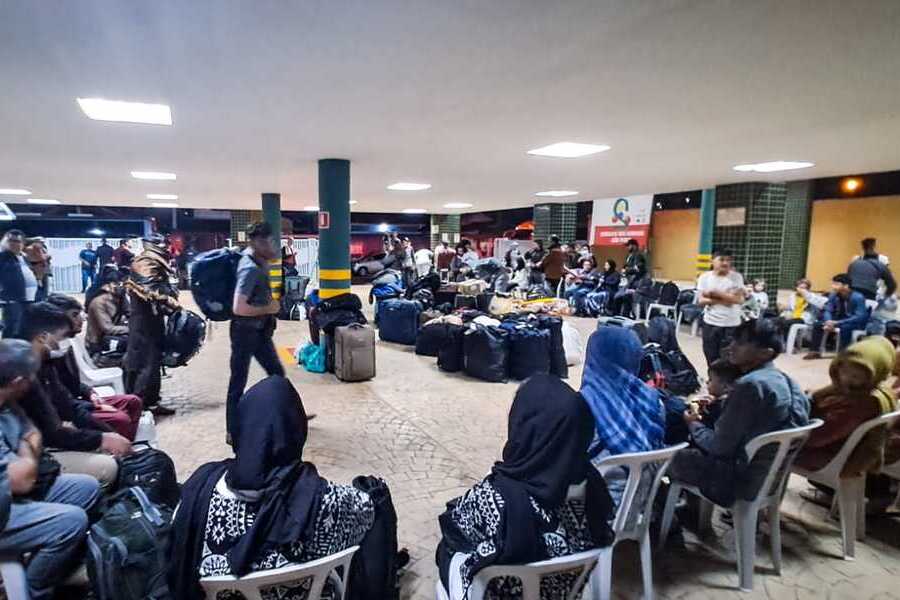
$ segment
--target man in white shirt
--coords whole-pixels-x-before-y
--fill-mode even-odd
[[[732,252],[720,249],[713,254],[713,269],[699,276],[697,289],[698,295],[698,304],[704,307],[703,320],[703,351],[708,363],[711,364],[720,358],[723,350],[730,342],[734,331],[741,323],[741,306],[745,298],[744,280],[741,274],[732,269]]]

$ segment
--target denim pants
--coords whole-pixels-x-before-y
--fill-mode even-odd
[[[274,316],[256,318],[233,318],[230,325],[231,351],[230,368],[231,372],[226,401],[226,426],[233,439],[237,439],[234,422],[238,402],[246,387],[251,361],[254,357],[269,376],[274,375],[284,376],[285,372],[279,358],[272,338],[277,322]]]
[[[3,326],[2,335],[3,338],[14,338],[18,336],[23,322],[26,303],[22,302],[9,302],[2,305]]]
[[[39,600],[51,597],[55,586],[61,582],[77,564],[88,525],[88,518],[85,511],[91,508],[99,498],[99,486],[97,480],[87,475],[59,475],[43,501],[21,501],[12,503],[8,524],[0,534],[0,555],[18,555],[28,552],[33,554],[25,572],[32,600]]]
[[[82,292],[86,291],[93,283],[94,279],[94,271],[91,269],[86,269],[82,268]]]

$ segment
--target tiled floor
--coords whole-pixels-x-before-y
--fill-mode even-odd
[[[398,511],[400,544],[410,550],[413,561],[403,583],[403,598],[432,598],[435,570],[433,558],[438,536],[437,518],[445,503],[485,475],[499,456],[505,439],[506,415],[517,384],[491,384],[437,371],[434,359],[414,355],[412,348],[379,342],[377,379],[364,383],[344,384],[329,375],[310,374],[294,366],[288,374],[299,390],[308,411],[317,413],[305,454],[327,479],[348,483],[357,474],[379,474],[389,482]],[[841,561],[838,523],[825,519],[825,510],[801,500],[797,494],[804,482],[794,477],[784,508],[784,568],[781,577],[772,575],[766,537],[760,537],[755,591],[746,595],[736,590],[732,531],[717,524],[714,536],[701,542],[688,533],[684,550],[667,549],[654,555],[655,587],[660,598],[854,598],[900,598],[900,547],[900,518],[869,519],[869,539],[858,545],[856,562]],[[162,445],[173,455],[182,479],[203,463],[230,455],[224,441],[224,401],[228,375],[228,324],[217,324],[207,345],[188,367],[174,370],[164,382],[164,395],[180,408],[178,416],[161,421],[159,428]],[[616,598],[637,598],[641,591],[637,550],[627,544],[617,549],[612,590]],[[782,357],[777,362],[806,388],[814,388],[826,381],[827,361],[805,362],[796,357]],[[275,337],[280,346],[293,346],[309,337],[306,323],[282,322]],[[704,365],[698,339],[682,334],[681,345],[696,366]],[[571,319],[586,339],[594,327],[593,319]],[[569,383],[578,389],[582,369],[571,368]],[[263,375],[254,365],[250,382]],[[367,287],[356,290],[365,299]]]

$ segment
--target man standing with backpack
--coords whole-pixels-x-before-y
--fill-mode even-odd
[[[270,225],[262,222],[250,224],[247,230],[248,245],[238,263],[232,309],[233,315],[230,326],[231,348],[231,373],[227,395],[226,420],[228,440],[237,439],[235,424],[237,404],[246,386],[251,359],[255,358],[269,376],[274,375],[284,376],[285,372],[277,354],[272,338],[276,327],[280,304],[272,298],[269,275],[269,261],[276,256]]]
[[[864,254],[851,262],[847,272],[851,279],[851,286],[853,290],[862,294],[866,300],[877,300],[878,282],[883,280],[885,287],[885,297],[890,297],[896,292],[897,286],[895,279],[890,270],[876,250],[876,238],[865,238],[861,243]]]

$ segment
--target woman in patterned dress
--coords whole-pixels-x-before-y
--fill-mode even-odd
[[[185,484],[173,527],[173,548],[175,555],[169,575],[170,587],[175,600],[192,600],[204,597],[199,585],[200,577],[232,574],[240,576],[253,572],[321,558],[361,543],[376,519],[375,504],[369,494],[354,487],[334,484],[320,477],[315,466],[302,460],[302,450],[307,438],[307,419],[300,397],[287,379],[272,375],[245,392],[239,403],[234,459],[203,465]],[[263,590],[263,598],[281,600],[306,600],[311,579]],[[244,598],[235,593],[224,593],[214,600],[236,600]]]
[[[466,598],[474,575],[486,566],[523,564],[576,553],[611,544],[613,536],[607,522],[613,518],[612,503],[602,477],[589,465],[587,450],[593,436],[594,424],[589,408],[577,393],[554,375],[535,375],[520,386],[510,410],[507,441],[501,461],[495,464],[490,474],[462,496],[451,501],[439,520],[443,537],[438,547],[436,558],[442,583],[452,598]],[[572,574],[547,577],[541,587],[541,600],[564,600],[575,578]],[[486,598],[493,600],[511,600],[521,598],[521,582],[515,578],[498,578],[491,582]]]

